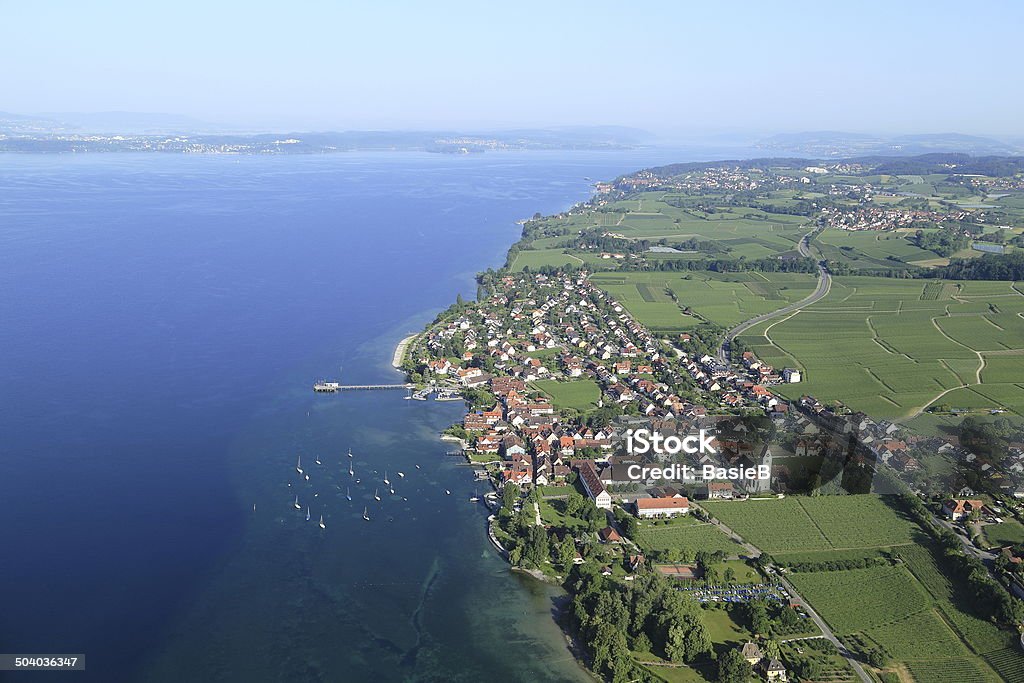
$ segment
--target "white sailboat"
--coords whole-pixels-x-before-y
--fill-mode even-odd
[[[352,452],[350,447],[348,450],[348,457],[351,459],[353,457]]]
[[[393,487],[390,487],[389,490],[390,494],[393,495],[395,494]]]
[[[353,476],[354,476],[353,465],[352,467],[352,463],[350,460],[349,469],[349,473],[350,477]]]
[[[446,495],[451,495],[451,494],[450,490],[446,489],[445,492]]]
[[[315,464],[320,465],[322,465],[322,463],[318,455],[317,455],[315,459]]]
[[[370,517],[368,515],[368,508],[364,506],[364,508],[363,519],[366,521],[370,521]]]
[[[346,497],[348,501],[351,501],[352,500],[349,487],[346,490]]]
[[[385,471],[383,481],[386,485],[390,486],[390,482],[388,478],[387,471],[386,469]]]
[[[307,507],[306,521],[310,521],[311,517],[310,514],[310,510],[308,506]]]
[[[300,474],[304,473],[301,464],[301,455],[299,455],[298,458],[297,462],[296,471]]]
[[[405,474],[403,472],[399,471],[398,474],[400,478],[404,478],[405,476]]]
[[[375,489],[375,491],[374,496],[375,500],[380,501],[381,499],[379,495],[379,489]]]
[[[320,529],[325,529],[326,527],[324,521],[323,516],[321,513],[319,524]]]
[[[301,507],[299,503],[298,497],[296,494],[294,504],[295,509],[301,509]]]

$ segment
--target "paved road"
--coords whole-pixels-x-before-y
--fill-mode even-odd
[[[863,683],[873,683],[872,679],[858,661],[854,659],[852,653],[842,644],[822,618],[816,613],[806,600],[799,595],[792,584],[775,568],[776,574],[781,582],[790,593],[792,602],[803,607],[813,621],[821,631],[824,638],[832,642],[839,652],[848,662]],[[751,557],[757,557],[761,555],[761,551],[755,546],[744,540],[741,536],[718,520],[713,518],[712,523],[747,550]],[[750,504],[736,501],[732,504]]]
[[[718,350],[718,359],[724,363],[728,361],[728,349],[733,339],[751,327],[767,320],[797,311],[818,301],[828,294],[831,286],[831,277],[824,266],[819,262],[817,267],[819,272],[817,286],[813,293],[802,300],[771,312],[760,315],[743,322],[729,330],[726,334]],[[798,250],[801,255],[807,257],[812,257],[809,244],[813,231],[803,237],[798,244]]]

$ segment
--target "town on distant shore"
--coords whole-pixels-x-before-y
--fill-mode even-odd
[[[594,197],[563,213],[528,219],[503,268],[480,273],[476,301],[457,301],[410,344],[401,364],[420,396],[462,397],[471,410],[446,433],[493,486],[489,536],[514,567],[563,586],[573,598],[560,620],[587,666],[604,679],[618,681],[1024,681],[1024,523],[1024,166],[1022,158],[932,154],[921,157],[823,161],[776,159],[671,165],[596,184]],[[682,438],[706,430],[714,448],[639,453],[625,444],[639,430]],[[685,475],[671,481],[647,475],[671,465]]]

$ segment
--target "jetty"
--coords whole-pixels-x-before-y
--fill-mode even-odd
[[[393,390],[400,389],[404,390],[415,389],[417,385],[410,383],[382,384],[350,385],[343,385],[337,382],[318,382],[313,385],[314,392],[323,393],[336,393],[344,391],[361,390]]]

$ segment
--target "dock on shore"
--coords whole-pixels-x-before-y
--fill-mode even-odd
[[[419,335],[419,333],[414,333],[402,339],[397,345],[393,355],[392,366],[395,368],[399,368],[403,363],[407,349]]]

